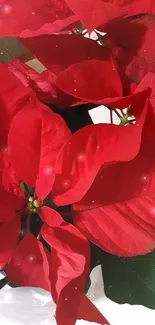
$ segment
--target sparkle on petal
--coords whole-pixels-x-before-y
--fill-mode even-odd
[[[2,13],[5,14],[11,14],[12,13],[12,9],[11,5],[7,4],[5,5],[3,5],[1,9]]]
[[[65,180],[62,182],[62,186],[66,189],[69,188],[71,184],[70,180]]]
[[[33,263],[35,260],[36,259],[35,256],[30,254],[30,256],[29,254],[27,258],[29,262]]]
[[[53,172],[53,168],[49,166],[48,166],[44,168],[44,173],[48,175],[52,174]]]
[[[85,159],[85,155],[83,153],[79,153],[77,156],[77,158],[79,161],[83,161]]]

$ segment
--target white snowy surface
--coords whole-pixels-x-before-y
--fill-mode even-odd
[[[5,325],[57,325],[54,316],[55,310],[55,306],[53,302],[49,293],[43,290],[35,288],[15,288],[13,289],[7,286],[0,291],[0,324]],[[142,306],[131,306],[127,304],[123,305],[119,305],[106,298],[104,294],[101,270],[100,266],[97,266],[92,272],[91,276],[92,284],[90,289],[88,293],[88,296],[91,300],[112,325],[155,325],[155,310],[150,310]],[[75,324],[80,325],[89,325],[87,324],[95,325],[95,323],[91,323],[80,320]],[[1,274],[1,278],[3,277]]]

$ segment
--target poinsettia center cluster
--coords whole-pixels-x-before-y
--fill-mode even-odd
[[[33,196],[29,196],[27,199],[26,205],[29,210],[34,213],[36,213],[42,205],[43,203],[42,201],[37,198]]]

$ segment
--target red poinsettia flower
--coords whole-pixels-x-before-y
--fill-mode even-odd
[[[50,1],[46,0],[16,0],[18,1],[8,0],[9,1],[2,0],[0,9],[1,21],[1,27],[0,36],[8,36],[31,37],[35,35],[60,32],[60,30],[73,23],[77,21],[78,19],[69,8],[64,0],[54,0]]]
[[[39,190],[42,201],[36,195],[32,196],[27,194],[25,198],[18,198],[1,187],[0,189],[1,195],[1,208],[2,216],[0,219],[3,223],[0,229],[0,265],[2,270],[7,264],[6,271],[9,279],[20,285],[33,286],[38,286],[52,292],[53,299],[57,304],[57,309],[56,316],[58,324],[64,324],[64,319],[68,321],[68,324],[74,324],[76,318],[78,306],[84,291],[86,279],[89,271],[89,245],[85,237],[74,227],[63,220],[59,213],[43,205],[46,184],[42,184],[43,189],[42,194]],[[38,235],[38,239],[31,234],[29,230],[29,226],[30,218],[33,218],[34,212],[39,214],[44,223],[41,229],[41,233]],[[27,231],[23,239],[19,242],[21,223],[26,216],[27,220]],[[52,248],[52,255],[45,250],[39,239],[41,235]],[[9,168],[5,173],[9,173],[10,181],[15,180],[12,176],[12,170]],[[69,315],[65,311],[72,307]],[[74,293],[74,303],[71,302],[71,298]],[[59,271],[60,267],[61,262],[61,272]],[[2,182],[5,182],[4,177]]]
[[[62,147],[55,162],[54,170],[55,180],[52,188],[51,176],[49,186],[47,187],[48,177],[44,179],[44,168],[49,168],[51,163],[45,159],[48,150],[41,150],[41,156],[39,148],[40,142],[38,139],[39,127],[37,115],[31,112],[32,120],[28,118],[28,110],[24,110],[16,115],[11,125],[9,136],[9,149],[11,162],[19,178],[23,180],[26,184],[33,186],[36,184],[37,191],[36,192],[39,197],[45,187],[48,191],[44,197],[52,190],[52,199],[57,206],[72,204],[81,200],[91,187],[97,174],[103,166],[109,168],[115,168],[117,162],[123,162],[133,160],[138,154],[140,147],[142,132],[145,119],[148,107],[148,97],[150,94],[150,86],[152,87],[151,79],[153,75],[149,75],[142,83],[133,95],[127,97],[101,100],[101,95],[98,99],[96,94],[96,102],[107,102],[114,107],[118,107],[123,108],[131,105],[131,109],[137,121],[135,125],[125,126],[121,126],[101,124],[88,126],[75,133]],[[154,238],[148,233],[148,241],[142,245],[141,241],[137,241],[135,251],[132,246],[132,239],[125,237],[127,244],[125,248],[113,251],[114,253],[122,255],[131,255],[142,254],[154,248]],[[43,169],[39,177],[37,177],[38,173],[36,160],[37,154],[44,159],[42,164]],[[90,207],[94,206],[92,198],[87,204],[86,210],[90,210]],[[46,143],[48,148],[50,141],[49,134],[47,134]],[[77,92],[77,96],[83,98],[83,93],[79,95],[80,87]],[[31,135],[34,131],[36,130],[37,137],[34,133],[33,142]],[[91,191],[96,191],[96,186],[93,185]],[[18,138],[23,139],[20,146]],[[89,99],[87,93],[87,101]],[[128,224],[128,219],[125,220]],[[86,237],[89,238],[89,233]],[[141,227],[139,231],[141,233]]]
[[[77,317],[81,317],[91,320],[98,320],[104,324],[106,321],[100,314],[92,309],[92,313],[90,317],[85,313],[79,305],[81,298],[85,305],[90,307],[88,302],[82,298],[83,293],[87,276],[89,272],[89,245],[87,239],[72,225],[64,221],[57,211],[44,205],[44,200],[52,188],[55,177],[54,167],[56,162],[56,158],[61,147],[70,136],[70,132],[65,123],[59,116],[37,101],[36,97],[31,93],[32,97],[27,100],[16,114],[12,120],[9,132],[8,151],[5,147],[1,149],[1,180],[1,185],[0,189],[1,195],[1,207],[2,215],[0,219],[2,224],[0,230],[0,245],[2,249],[0,251],[0,262],[1,270],[7,263],[6,272],[9,279],[21,285],[38,286],[51,291],[53,298],[57,305],[57,309],[56,316],[58,324],[65,324],[67,318],[68,324],[74,324]],[[36,211],[40,216],[43,223],[37,239],[30,233],[29,226],[30,221]],[[19,186],[19,179],[35,187],[35,192],[34,196],[30,195],[27,190],[25,198],[21,193]],[[22,148],[25,148],[25,161],[21,169],[22,158],[17,156],[13,149],[16,142],[16,130],[18,134],[18,150],[22,152]],[[1,97],[2,104],[4,101],[6,106],[2,106],[2,112],[7,106],[7,112],[11,112],[9,92],[2,92]],[[23,218],[26,218],[27,228],[27,232],[19,243],[19,237]],[[45,250],[39,239],[41,235],[52,248],[52,255]],[[11,97],[17,90],[18,80],[13,76],[11,82],[12,87]],[[2,66],[1,70],[6,72],[6,76],[10,77],[10,72]],[[18,106],[19,98],[14,105]],[[17,171],[17,177],[13,165]]]
[[[74,223],[88,239],[106,251],[116,255],[125,256],[138,255],[150,252],[155,248],[155,202],[154,198],[155,182],[155,162],[154,145],[155,111],[155,102],[154,98],[155,92],[155,75],[150,73],[141,82],[136,91],[136,93],[150,85],[152,91],[147,104],[148,108],[145,121],[143,128],[140,149],[132,160],[127,162],[117,163],[116,162],[111,165],[103,166],[96,178],[92,186],[83,199],[78,203],[73,206],[73,217]],[[141,107],[137,104],[131,106],[130,111],[136,118]],[[126,107],[125,97],[116,103],[112,103],[112,107]],[[139,127],[138,120],[135,125],[126,126],[126,128]],[[133,138],[132,146],[134,146],[136,138]],[[89,209],[88,208],[89,202],[92,202]],[[95,189],[101,189],[98,191]]]

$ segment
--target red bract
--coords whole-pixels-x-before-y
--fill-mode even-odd
[[[150,0],[102,0],[102,2],[107,3],[111,3],[119,8],[119,12],[120,10],[124,15],[126,17],[142,14],[149,13],[155,13],[155,5],[154,1]]]
[[[57,97],[57,95],[55,87],[54,88],[56,76],[47,70],[45,70],[41,73],[39,73],[27,65],[23,63],[18,59],[14,59],[14,60],[7,63],[7,66],[10,71],[23,83],[25,87],[32,89],[36,94],[38,98],[41,102],[47,103],[50,102],[52,103]]]
[[[94,41],[77,35],[53,35],[51,36],[46,36],[30,39],[25,39],[24,43],[45,66],[53,73],[57,76],[56,84],[63,92],[70,95],[73,103],[73,98],[80,98],[80,101],[86,102],[95,98],[89,98],[89,94],[95,91],[98,98],[98,92],[102,97],[113,97],[122,95],[122,89],[119,77],[115,63],[111,56],[110,52],[108,49],[101,46]],[[76,96],[80,89],[82,92],[83,96]],[[66,99],[68,99],[67,95]]]
[[[74,65],[72,65],[67,69],[59,73],[56,82],[57,86],[64,92],[81,99],[87,102],[96,103],[104,98],[118,97],[122,95],[122,87],[120,79],[117,71],[115,65],[111,63],[113,62],[94,60],[89,60],[87,61],[83,61]]]
[[[1,188],[1,206],[2,216],[0,220],[3,224],[0,229],[0,240],[1,244],[0,259],[0,264],[1,270],[7,263],[6,272],[10,280],[20,285],[33,286],[38,286],[52,292],[53,299],[57,305],[57,311],[56,316],[58,324],[64,324],[64,319],[68,321],[68,324],[73,324],[75,323],[78,306],[80,302],[89,270],[89,245],[85,237],[75,228],[71,225],[66,223],[57,212],[41,204],[40,198],[44,199],[49,188],[47,182],[43,185],[44,178],[42,175],[42,191],[36,182],[36,193],[40,194],[39,198],[35,196],[33,197],[27,193],[25,199],[19,198]],[[30,217],[33,218],[33,212],[37,211],[44,223],[37,240],[29,231],[29,223]],[[27,217],[27,232],[19,244],[20,225],[24,217]],[[39,240],[41,235],[52,248],[52,256],[45,250]],[[72,303],[70,298],[74,295],[74,300]],[[48,178],[50,175],[52,185],[52,175],[48,173]],[[70,313],[67,310],[72,306]],[[60,266],[61,262],[61,272],[59,272]]]
[[[46,68],[50,70],[57,75],[61,71],[73,64],[79,63],[86,60],[93,60],[91,59],[99,60],[108,61],[112,62],[110,51],[108,49],[104,48],[91,39],[86,38],[81,35],[73,34],[75,35],[67,35],[62,34],[58,35],[44,35],[39,37],[27,38],[22,40],[23,44],[35,55]]]
[[[66,2],[71,9],[83,23],[85,27],[90,32],[94,29],[112,19],[120,15],[121,15],[121,9],[113,3],[107,2],[108,1],[96,0],[97,1],[92,0],[86,1],[88,0],[78,0],[80,1],[72,0],[66,0]]]
[[[149,99],[148,105],[148,109],[143,129],[140,149],[132,160],[128,162],[116,163],[110,166],[106,166],[101,169],[89,191],[81,201],[81,202],[74,205],[74,223],[83,233],[86,237],[94,243],[110,253],[124,256],[137,255],[147,253],[153,250],[155,246],[155,216],[154,218],[155,208],[154,194],[155,186],[155,168],[154,139],[153,135],[155,126],[154,105],[154,95],[155,75],[150,73],[144,79],[138,87],[136,93],[149,86],[153,89]],[[137,118],[137,114],[141,106],[137,105],[131,105],[131,113]],[[132,126],[134,127],[138,126],[139,122]],[[135,137],[133,140],[132,146],[134,146]],[[88,204],[92,202],[89,209]],[[97,192],[96,189],[102,189]],[[123,104],[124,99],[121,100]]]
[[[41,73],[39,73],[27,65],[23,63],[18,59],[14,59],[14,60],[9,62],[7,65],[8,69],[19,79],[20,79],[24,86],[34,91],[40,101],[44,103],[49,103],[57,106],[58,107],[67,107],[78,104],[78,100],[73,97],[68,95],[60,90],[56,85],[56,80],[57,76],[53,73],[45,68],[45,70]]]
[[[151,13],[155,14],[155,3],[151,0],[98,0],[96,1],[92,0],[86,1],[88,0],[78,0],[80,1],[72,0],[66,0],[66,2],[71,9],[83,23],[90,33],[94,29],[110,21],[115,18],[122,16],[127,17],[136,15],[140,14]]]
[[[2,0],[0,9],[1,21],[1,27],[0,36],[7,36],[32,37],[33,35],[37,35],[58,32],[62,29],[76,21],[77,19],[68,7],[65,1],[61,0],[57,1],[43,0],[16,0],[18,1],[10,0],[6,1]]]
[[[104,41],[108,43],[111,47],[112,53],[118,64],[121,73],[126,76],[127,80],[133,81],[137,83],[144,77],[147,72],[155,72],[154,53],[154,41],[155,23],[154,16],[145,16],[140,18],[130,17],[127,19],[120,19],[113,21],[109,22],[103,29],[108,34],[104,37]]]
[[[0,115],[1,126],[0,131],[0,149],[6,146],[7,142],[7,137],[11,121],[14,116],[25,104],[29,99],[30,98],[31,90],[24,87],[23,86],[20,81],[13,76],[1,63],[0,65],[0,78],[1,82],[0,93],[0,108],[1,106]],[[13,92],[14,96],[11,96]]]
[[[1,270],[7,263],[6,272],[9,279],[21,285],[38,286],[51,291],[54,300],[57,305],[56,318],[58,324],[62,325],[67,323],[71,325],[74,324],[78,315],[78,309],[84,290],[86,281],[89,271],[89,244],[86,238],[72,225],[64,221],[57,211],[43,205],[44,200],[51,190],[55,179],[55,173],[54,168],[58,154],[62,145],[70,136],[70,132],[62,119],[40,103],[32,93],[32,97],[20,109],[13,118],[9,132],[8,151],[2,149],[1,156],[1,185],[0,189],[1,193],[1,208],[2,214],[0,221],[3,223],[0,229],[0,239],[1,243],[0,260]],[[40,215],[43,225],[36,239],[29,231],[29,222],[35,212]],[[26,194],[23,198],[19,189],[19,178],[30,184],[35,186],[35,193],[32,197],[25,186]],[[27,231],[23,238],[19,243],[19,236],[21,228],[21,223],[26,218]],[[41,236],[52,248],[52,254],[48,253],[44,248],[39,240]],[[9,97],[6,91],[0,97],[6,101],[6,107],[9,102]],[[12,94],[17,91],[12,80]],[[105,322],[104,317],[97,315],[98,319],[102,319],[103,325]],[[10,75],[6,67],[1,69],[6,71],[6,76]],[[17,177],[14,170],[14,166],[17,173]],[[13,193],[19,196],[18,199]]]

